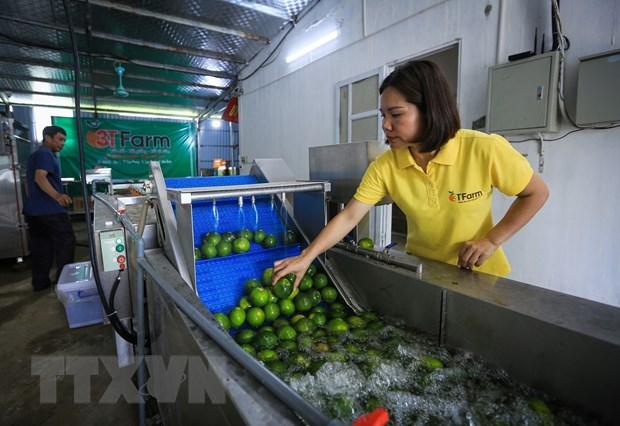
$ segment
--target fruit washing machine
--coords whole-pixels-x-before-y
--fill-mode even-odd
[[[278,259],[297,254],[326,222],[326,198],[331,187],[328,182],[296,182],[281,160],[256,160],[250,176],[215,178],[164,179],[155,167],[154,184],[159,200],[158,223],[161,248],[147,250],[144,258],[138,261],[145,271],[148,312],[148,333],[152,355],[160,356],[168,363],[178,356],[202,360],[203,369],[189,369],[185,381],[167,385],[177,390],[174,401],[159,400],[160,413],[166,424],[250,424],[254,425],[335,424],[341,423],[311,404],[241,348],[229,334],[219,327],[212,313],[232,308],[241,295],[243,282]],[[514,379],[541,391],[577,411],[591,414],[602,423],[619,424],[620,413],[615,405],[620,392],[620,309],[514,281],[460,269],[450,265],[410,256],[371,251],[341,242],[318,260],[349,306],[355,311],[372,310],[380,316],[424,333],[440,347],[457,348],[473,353],[505,371]],[[208,231],[235,231],[243,227],[262,228],[282,237],[276,246],[265,250],[252,247],[246,253],[205,260],[195,260],[194,250]],[[298,242],[286,241],[287,229],[299,237]]]

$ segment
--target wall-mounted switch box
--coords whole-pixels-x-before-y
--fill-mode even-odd
[[[558,96],[559,52],[555,51],[517,61],[498,65],[489,68],[489,90],[487,114],[487,131],[494,133],[511,134],[522,134],[544,132],[556,132],[558,128]]]
[[[609,123],[620,121],[620,50],[616,50],[586,57],[580,59],[578,77],[576,119],[576,123],[580,125],[587,125]]]

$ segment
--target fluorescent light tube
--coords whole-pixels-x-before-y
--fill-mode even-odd
[[[333,40],[338,37],[338,30],[334,30],[334,31],[328,34],[297,51],[286,57],[286,63],[290,63],[311,52],[316,49]]]

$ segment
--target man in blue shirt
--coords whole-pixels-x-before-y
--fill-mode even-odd
[[[72,202],[71,198],[63,193],[61,180],[59,160],[56,155],[63,148],[66,138],[66,132],[63,128],[56,126],[48,126],[43,129],[43,145],[29,157],[27,169],[27,195],[24,205],[24,212],[29,229],[32,270],[32,285],[35,292],[47,289],[57,282],[64,265],[73,262],[75,243],[75,238],[70,219],[66,209]],[[57,270],[56,279],[52,282],[49,275],[55,257]]]

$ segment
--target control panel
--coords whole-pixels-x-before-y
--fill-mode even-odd
[[[122,270],[126,269],[127,264],[126,253],[126,247],[124,235],[124,232],[121,228],[116,230],[106,231],[101,231],[99,235],[100,239],[101,253],[104,271],[109,271]]]

